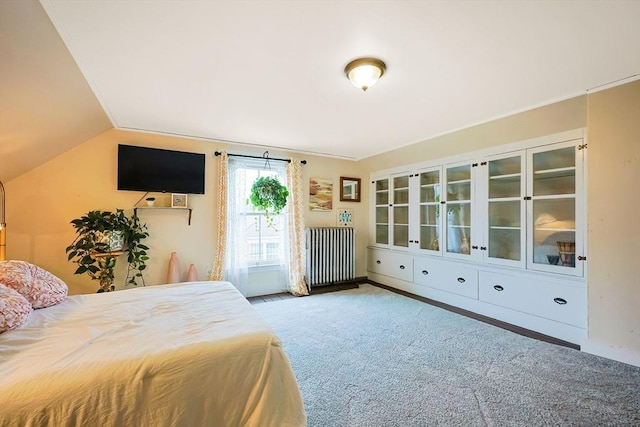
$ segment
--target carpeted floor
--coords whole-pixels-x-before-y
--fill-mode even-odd
[[[525,337],[365,283],[357,289],[268,302],[255,305],[282,340],[301,388],[310,427],[397,426],[640,426],[640,368]]]

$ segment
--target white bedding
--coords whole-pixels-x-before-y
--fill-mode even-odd
[[[24,326],[0,335],[0,426],[262,426],[305,426],[306,419],[298,386],[280,341],[261,317],[232,285],[226,282],[195,282],[139,288],[102,294],[70,296],[59,305],[34,311]]]

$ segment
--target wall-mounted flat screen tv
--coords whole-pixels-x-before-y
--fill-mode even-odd
[[[205,194],[205,154],[151,148],[119,144],[118,149],[117,186],[118,190],[196,194]]]

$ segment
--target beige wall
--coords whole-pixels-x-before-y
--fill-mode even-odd
[[[376,171],[432,159],[436,159],[495,146],[534,138],[573,129],[586,127],[586,116],[587,96],[581,96],[531,110],[441,136],[372,157],[362,161],[364,167],[370,171]]]
[[[116,191],[117,144],[121,143],[196,152],[207,154],[206,195],[189,195],[189,205],[194,208],[191,226],[187,224],[187,215],[184,211],[152,210],[139,211],[140,218],[149,226],[150,237],[146,240],[151,258],[145,278],[147,284],[159,284],[165,281],[170,253],[176,250],[181,262],[183,278],[190,263],[196,264],[200,279],[204,279],[213,262],[216,220],[215,215],[217,159],[213,154],[214,150],[226,149],[231,152],[261,155],[264,150],[238,147],[204,141],[115,130],[110,130],[61,155],[6,184],[7,202],[7,258],[28,260],[49,270],[67,282],[72,294],[94,292],[98,286],[86,277],[73,274],[74,264],[67,261],[65,247],[73,241],[75,235],[70,221],[91,210],[112,210],[120,208],[130,211],[143,192]],[[270,150],[270,157],[294,157],[306,159],[309,163],[303,167],[303,178],[306,183],[310,177],[331,179],[334,183],[334,210],[327,212],[305,212],[306,226],[336,226],[336,208],[353,208],[357,238],[357,276],[366,276],[366,199],[359,203],[339,202],[338,185],[340,176],[365,177],[356,162]],[[119,284],[124,282],[124,262],[119,261],[116,280]],[[157,204],[170,204],[167,196],[157,195]]]
[[[590,95],[588,107],[588,237],[588,263],[589,341],[594,352],[606,354],[610,352],[626,351],[634,354],[640,363],[640,80]]]

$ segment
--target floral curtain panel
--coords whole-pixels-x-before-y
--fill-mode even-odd
[[[217,221],[216,226],[217,236],[215,253],[215,257],[212,270],[209,279],[216,281],[224,280],[225,256],[227,249],[227,213],[228,191],[228,156],[225,150],[220,154],[220,160],[217,180],[218,184],[217,203]]]
[[[290,192],[288,200],[289,246],[289,292],[297,296],[309,295],[308,289],[304,280],[306,259],[305,244],[304,205],[303,197],[304,191],[302,176],[301,164],[300,160],[292,159],[286,166],[287,182],[287,186]]]

